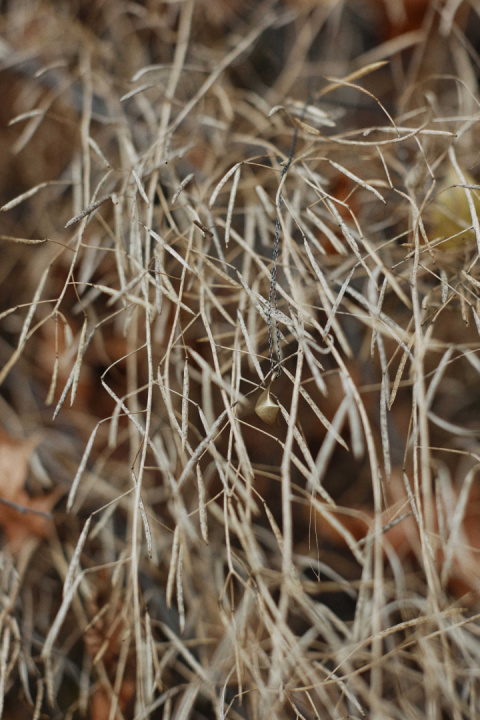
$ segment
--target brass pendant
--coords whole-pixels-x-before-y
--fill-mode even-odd
[[[280,409],[278,403],[272,396],[271,389],[272,384],[276,378],[276,373],[274,373],[268,387],[263,390],[258,399],[255,406],[255,412],[262,421],[271,426],[276,425],[280,425],[279,413]]]

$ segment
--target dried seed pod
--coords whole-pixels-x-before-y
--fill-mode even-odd
[[[276,425],[274,424],[280,425],[279,416],[279,406],[277,402],[273,397],[271,391],[271,386],[276,377],[275,373],[266,389],[263,390],[258,399],[255,406],[255,412],[259,418],[267,424],[271,426]]]

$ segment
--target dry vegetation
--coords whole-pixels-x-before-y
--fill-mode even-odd
[[[480,716],[480,492],[477,476],[480,460],[480,264],[479,74],[480,10],[476,0],[135,0],[3,0],[1,7],[1,276],[0,581],[0,714],[1,718],[276,719],[472,720]],[[255,403],[267,386],[280,406],[279,424],[268,425],[255,414]],[[272,262],[276,227],[280,230],[278,263]],[[282,373],[272,382],[278,350]],[[275,267],[277,303],[270,281]]]

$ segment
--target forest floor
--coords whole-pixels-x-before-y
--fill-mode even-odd
[[[216,720],[473,720],[480,717],[480,268],[480,8],[475,0],[5,0],[0,3],[0,537],[0,719]]]

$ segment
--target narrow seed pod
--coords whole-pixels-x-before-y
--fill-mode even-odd
[[[275,373],[266,389],[263,390],[258,399],[255,406],[255,412],[262,421],[271,426],[275,425],[280,425],[279,416],[279,406],[277,402],[272,396],[271,389],[272,384],[276,377]]]

